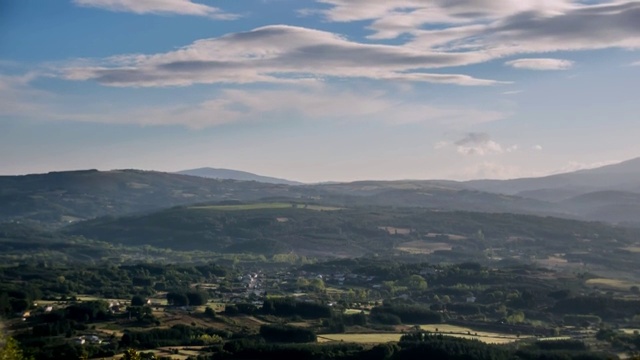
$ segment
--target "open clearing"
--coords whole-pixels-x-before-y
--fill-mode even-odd
[[[590,279],[586,281],[586,285],[597,287],[607,288],[617,290],[629,290],[633,286],[639,286],[639,284],[623,280],[616,279],[598,278],[593,278],[595,279]]]
[[[339,210],[342,208],[335,207],[315,205],[296,204],[288,203],[254,203],[250,204],[219,205],[197,206],[190,207],[190,209],[209,210],[232,211],[252,210],[275,209],[285,209],[294,208],[321,211],[334,211]]]

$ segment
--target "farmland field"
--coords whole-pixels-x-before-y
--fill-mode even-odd
[[[513,342],[527,337],[518,337],[514,334],[496,333],[480,331],[476,331],[472,329],[453,325],[441,324],[437,324],[433,325],[421,325],[420,328],[425,331],[436,332],[444,335],[469,339],[476,339],[485,343],[500,344]]]
[[[475,339],[486,343],[495,344],[501,344],[514,342],[528,337],[518,337],[514,334],[496,333],[480,331],[476,331],[468,328],[451,325],[441,324],[435,325],[423,325],[419,327],[423,330],[448,336],[469,339]],[[328,334],[318,335],[318,342],[325,342],[340,341],[358,343],[374,343],[397,342],[403,334],[401,333],[362,333],[360,334]]]
[[[398,333],[366,333],[364,334],[328,334],[318,335],[318,342],[322,343],[329,342],[340,341],[356,343],[378,343],[395,342],[399,341],[402,334]]]

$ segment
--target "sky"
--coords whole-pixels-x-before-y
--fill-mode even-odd
[[[500,179],[546,175],[609,164],[640,156],[640,1],[506,0],[5,0],[0,2],[0,176],[80,169],[136,169],[174,171],[202,167],[230,168],[306,182],[375,179]]]

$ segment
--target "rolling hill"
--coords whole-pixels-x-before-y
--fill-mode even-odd
[[[217,179],[237,180],[242,181],[253,181],[273,184],[296,185],[300,185],[303,183],[278,178],[259,175],[253,173],[242,171],[227,169],[221,169],[206,167],[204,168],[200,168],[180,171],[178,174],[208,178]]]
[[[635,267],[635,254],[624,249],[637,244],[640,230],[627,229],[599,223],[527,215],[437,211],[418,208],[360,207],[339,209],[316,206],[293,206],[282,203],[262,203],[260,204],[195,206],[178,207],[149,214],[114,218],[102,218],[75,224],[62,229],[63,233],[128,246],[150,246],[180,251],[191,250],[225,253],[250,253],[258,255],[290,254],[325,257],[351,257],[381,254],[385,256],[419,256],[424,261],[468,261],[492,258],[528,258],[544,260],[559,257],[578,266],[583,262],[614,269]]]
[[[226,201],[276,201],[323,204],[342,207],[380,206],[401,207],[417,207],[443,211],[468,211],[540,215],[640,225],[640,158],[600,168],[538,178],[507,180],[485,180],[462,182],[436,180],[426,181],[361,181],[349,183],[333,183],[297,185],[278,184],[258,181],[257,175],[249,174],[246,180],[213,179],[198,176],[134,170],[56,172],[22,176],[0,176],[0,221],[35,221],[41,224],[57,226],[108,215],[117,216],[160,210],[180,205]],[[267,177],[265,181],[287,181]],[[231,171],[230,176],[247,173]],[[215,172],[208,174],[222,176],[226,173]]]
[[[7,221],[30,220],[45,224],[59,225],[106,215],[118,216],[133,213],[163,209],[177,205],[211,201],[232,200],[255,200],[265,196],[289,196],[289,187],[281,185],[210,179],[176,174],[149,171],[129,170],[100,171],[94,170],[58,172],[20,176],[0,176],[0,222]]]

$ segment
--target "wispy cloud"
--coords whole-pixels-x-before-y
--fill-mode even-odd
[[[510,90],[512,91],[508,91],[502,92],[502,95],[515,95],[525,92],[522,90]]]
[[[522,59],[513,60],[505,62],[505,65],[515,68],[519,69],[536,70],[567,70],[572,68],[575,62],[568,60],[548,58],[524,58]]]
[[[538,53],[567,50],[585,50],[611,48],[640,48],[640,29],[637,25],[640,18],[640,1],[609,1],[587,2],[579,0],[520,0],[462,0],[458,1],[438,0],[430,1],[410,0],[387,1],[383,0],[316,0],[330,7],[319,12],[329,21],[344,22],[372,19],[370,39],[394,39],[406,34],[412,39],[408,44],[416,48],[429,48],[449,52],[455,51],[476,52],[486,55],[488,60],[517,54]]]
[[[139,14],[167,14],[186,15],[208,17],[220,20],[229,20],[236,19],[239,15],[228,13],[218,8],[195,2],[191,0],[72,0],[74,4],[79,6],[99,8],[116,12],[129,12]]]
[[[201,40],[175,51],[151,55],[122,55],[101,60],[95,65],[70,66],[62,70],[62,76],[70,80],[93,80],[108,86],[183,86],[199,83],[297,83],[305,80],[329,77],[342,78],[361,78],[398,81],[421,82],[474,86],[496,85],[503,82],[487,79],[480,79],[464,74],[425,73],[424,69],[461,65],[478,62],[478,54],[425,51],[403,46],[366,44],[352,41],[333,33],[292,26],[279,25],[259,28],[249,32],[230,34],[221,37]]]

